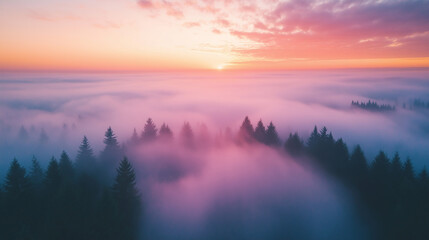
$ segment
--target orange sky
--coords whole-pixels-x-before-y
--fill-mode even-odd
[[[350,1],[258,0],[254,1],[212,0],[77,0],[73,1],[59,0],[16,0],[0,2],[0,69],[12,70],[158,70],[213,69],[294,69],[404,67],[429,67],[429,1],[420,1]]]

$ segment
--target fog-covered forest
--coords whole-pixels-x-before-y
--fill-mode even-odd
[[[71,159],[66,152],[51,158],[46,169],[42,168],[36,155],[31,161],[31,167],[27,169],[20,164],[20,159],[12,159],[0,192],[0,232],[4,239],[262,239],[331,239],[337,237],[352,239],[427,239],[429,235],[429,180],[426,168],[416,170],[411,159],[401,159],[398,153],[386,153],[381,150],[374,159],[367,159],[361,146],[349,146],[340,138],[336,138],[324,127],[315,127],[308,139],[304,139],[296,133],[291,133],[285,141],[281,141],[273,122],[266,125],[260,120],[254,126],[247,116],[236,133],[228,129],[214,136],[204,124],[195,129],[186,121],[179,132],[173,133],[168,125],[162,124],[159,128],[149,117],[140,133],[136,129],[126,142],[120,144],[111,126],[105,131],[104,148],[99,154],[94,152],[87,137],[83,137],[75,159]],[[217,159],[204,159],[213,152],[224,152],[232,148],[237,152],[248,152],[252,154],[239,165],[239,171],[231,166],[225,169],[236,175],[249,174],[256,158],[258,171],[269,171],[262,181],[280,181],[278,191],[298,195],[278,198],[275,204],[265,205],[261,202],[257,205],[259,210],[270,212],[268,227],[264,222],[267,216],[261,213],[247,214],[249,203],[235,200],[217,202],[214,212],[209,212],[206,226],[196,232],[165,225],[156,225],[162,219],[149,203],[156,194],[150,190],[163,183],[178,183],[189,177],[201,178],[201,168],[212,161],[223,162],[222,155],[214,155]],[[273,163],[271,158],[278,157],[292,169],[318,172],[338,185],[341,193],[351,198],[351,205],[339,210],[351,216],[329,217],[338,206],[319,205],[318,200],[326,191],[316,190],[314,195],[304,197],[295,189],[288,187],[289,183],[269,175],[277,172],[265,166]],[[322,229],[314,228],[302,212],[321,211],[326,215],[316,216],[316,220],[327,221],[319,224]],[[192,210],[181,220],[175,209],[159,209],[174,221],[192,221]],[[316,198],[307,203],[295,203],[298,208],[291,210],[291,198],[300,201],[309,197]],[[286,179],[301,185],[307,180],[285,171],[291,175]],[[189,197],[206,198],[207,192],[201,190]],[[262,149],[263,158],[252,157],[256,149]],[[308,211],[308,205],[317,208],[327,208],[326,212],[322,209]],[[351,221],[350,225],[338,225],[340,220]],[[217,197],[228,199],[232,193],[221,191],[226,195]],[[334,204],[336,200],[329,197],[326,203]],[[229,177],[221,173],[216,178]],[[259,188],[257,184],[246,188]],[[181,198],[168,200],[181,202]],[[241,191],[239,186],[232,191]],[[229,189],[227,184],[220,188]],[[161,197],[176,196],[166,194]],[[191,199],[191,203],[198,204]]]

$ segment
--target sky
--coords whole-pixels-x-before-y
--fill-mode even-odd
[[[0,69],[4,70],[105,71],[186,70],[213,70],[230,69],[249,70],[351,68],[396,68],[429,67],[429,0],[345,0],[341,1],[327,0],[291,0],[287,1],[269,0],[244,1],[220,0],[79,0],[72,1],[59,0],[16,0],[0,2]]]

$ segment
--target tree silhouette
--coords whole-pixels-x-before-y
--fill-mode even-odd
[[[286,151],[290,154],[294,156],[300,155],[303,151],[304,150],[304,146],[303,142],[300,138],[297,133],[293,134],[293,136],[290,132],[288,139],[286,141],[284,146]]]
[[[189,122],[185,122],[181,130],[180,135],[182,142],[185,146],[189,147],[193,147],[194,145],[194,134],[190,125]]]
[[[159,131],[159,138],[162,140],[168,140],[172,139],[173,135],[172,131],[170,130],[169,126],[164,123],[163,123]]]
[[[49,141],[49,138],[47,134],[44,129],[43,127],[41,130],[41,132],[39,138],[40,143],[45,143]]]
[[[310,152],[310,153],[314,153],[316,152],[319,145],[320,136],[318,131],[317,126],[315,126],[312,133],[311,134],[307,141],[307,145]]]
[[[412,164],[410,158],[407,158],[404,164],[404,174],[405,178],[409,180],[409,181],[413,181],[414,179],[414,169]]]
[[[348,148],[346,144],[343,140],[342,138],[341,138],[336,141],[335,142],[332,150],[331,157],[332,155],[331,166],[332,170],[338,174],[345,174],[345,170],[347,166],[349,159],[349,153]],[[330,134],[330,138],[332,138],[332,134]]]
[[[361,145],[357,145],[352,152],[351,157],[350,155],[349,165],[345,175],[344,175],[358,193],[366,193],[368,190],[368,165],[367,160],[360,146]],[[366,200],[367,198],[366,194],[363,194],[359,197]]]
[[[352,177],[354,181],[358,181],[360,177],[366,177],[368,170],[368,166],[367,161],[361,148],[358,144],[354,149],[351,155],[350,159],[350,163],[351,177]]]
[[[14,159],[11,164],[6,177],[4,187],[5,192],[6,210],[6,216],[1,216],[6,218],[7,220],[4,227],[5,232],[3,232],[5,239],[16,239],[25,238],[27,234],[26,229],[26,225],[29,224],[28,219],[27,213],[30,194],[30,184],[28,179],[26,176],[26,170],[20,165],[16,159]]]
[[[279,146],[280,144],[280,139],[277,132],[275,127],[271,121],[268,127],[267,126],[266,137],[266,144],[270,146]]]
[[[54,157],[52,157],[48,165],[44,181],[46,189],[49,195],[51,195],[56,194],[59,189],[60,184],[61,182],[61,178],[58,163]]]
[[[42,169],[40,165],[38,160],[33,155],[32,162],[32,166],[30,170],[30,174],[29,176],[32,184],[35,189],[40,190],[42,186],[43,182],[44,174]]]
[[[29,182],[26,176],[26,170],[18,163],[17,159],[14,159],[11,164],[8,173],[7,173],[5,182],[4,187],[5,192],[10,199],[18,199],[24,197],[27,192],[29,189]]]
[[[248,117],[246,116],[239,130],[238,136],[240,140],[247,142],[252,142],[254,139],[254,132],[253,127]]]
[[[372,170],[374,174],[376,177],[380,177],[386,179],[387,179],[387,175],[389,171],[390,163],[389,159],[387,157],[383,151],[380,151],[378,155],[376,157],[372,165]]]
[[[113,131],[111,127],[109,127],[105,133],[105,138],[104,140],[105,146],[103,150],[100,155],[100,159],[103,164],[103,166],[105,169],[104,174],[107,175],[105,179],[114,175],[115,169],[115,167],[123,156],[123,154],[119,146],[116,136]]]
[[[142,137],[141,137],[143,142],[148,142],[153,141],[156,139],[157,135],[157,131],[156,127],[151,118],[148,118],[144,127],[144,129],[142,133]]]
[[[130,142],[132,145],[137,145],[139,141],[139,138],[137,133],[136,128],[134,128],[133,133],[131,137]]]
[[[77,170],[82,171],[82,172],[87,174],[94,173],[96,169],[96,159],[94,155],[93,151],[86,136],[84,136],[78,151],[76,158],[76,166]]]
[[[63,182],[69,183],[73,180],[74,176],[74,169],[71,161],[69,157],[65,151],[63,151],[60,158],[59,165],[59,172],[61,176]]]
[[[137,235],[137,228],[139,219],[140,205],[140,196],[136,186],[136,182],[134,170],[129,162],[125,156],[124,158],[120,163],[112,190],[113,194],[113,198],[117,209],[118,225],[118,234],[121,239],[136,239]]]
[[[266,130],[264,124],[263,125],[262,120],[259,120],[255,129],[254,136],[257,141],[265,144],[266,142],[267,137],[266,136]]]

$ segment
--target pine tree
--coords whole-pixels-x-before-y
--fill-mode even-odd
[[[5,216],[0,216],[2,218],[7,219],[4,223],[3,230],[0,234],[4,239],[29,239],[28,232],[26,231],[27,227],[30,223],[28,220],[31,200],[30,189],[30,184],[28,179],[26,176],[26,170],[20,165],[16,159],[14,159],[11,164],[4,183],[5,197]]]
[[[293,156],[296,156],[301,154],[304,148],[304,146],[303,142],[300,138],[297,133],[294,134],[290,133],[288,138],[286,141],[284,146],[286,151]]]
[[[426,167],[426,166],[424,167],[423,168],[419,175],[419,181],[424,184],[428,184],[429,183],[428,180],[429,180],[428,173]]]
[[[115,147],[119,147],[119,144],[117,140],[116,136],[113,132],[112,128],[109,126],[105,133],[105,138],[103,142],[106,144],[106,147],[110,147],[114,148]]]
[[[391,178],[392,186],[396,188],[396,189],[400,187],[401,182],[403,178],[403,168],[402,163],[399,156],[398,152],[395,152],[395,153],[392,159],[390,170],[391,174]]]
[[[105,147],[103,151],[102,151],[100,155],[100,159],[105,169],[104,173],[107,175],[104,177],[110,177],[114,175],[115,167],[123,156],[123,154],[116,137],[111,127],[109,127],[106,132],[105,135],[104,144],[105,142]]]
[[[254,130],[252,125],[248,117],[246,116],[240,128],[239,133],[238,132],[239,139],[248,142],[252,142],[254,139]]]
[[[383,151],[380,151],[379,153],[372,164],[372,171],[376,178],[383,179],[387,179],[388,171],[389,173],[390,162],[389,160]]]
[[[271,121],[268,127],[267,126],[266,137],[266,144],[270,146],[279,146],[280,144],[280,140],[277,132],[275,127]]]
[[[262,121],[263,120],[259,120],[255,129],[254,136],[257,141],[261,143],[266,143],[266,130],[264,125]]]
[[[333,160],[331,161],[332,167],[331,165],[332,170],[338,175],[342,175],[345,174],[346,167],[348,163],[349,159],[349,153],[348,148],[346,144],[343,140],[342,138],[341,138],[336,141],[335,142],[333,147],[332,158]],[[332,137],[332,134],[329,135]]]
[[[414,169],[411,161],[410,158],[407,158],[404,164],[404,174],[405,178],[411,181],[415,180],[414,179]]]
[[[94,173],[96,170],[96,159],[94,155],[93,151],[86,136],[84,136],[76,157],[76,166],[77,170],[81,171],[88,174],[90,173]]]
[[[182,141],[185,146],[189,147],[193,147],[194,145],[194,135],[191,127],[189,123],[190,122],[185,122],[182,128],[180,135]]]
[[[41,132],[39,138],[40,143],[43,143],[41,144],[48,142],[49,140],[49,138],[47,134],[43,128],[42,127]]]
[[[148,118],[144,127],[144,129],[142,133],[142,141],[144,142],[148,142],[153,141],[156,139],[157,135],[157,131],[156,127],[151,118]]]
[[[392,157],[391,170],[393,177],[401,177],[402,173],[402,163],[399,156],[398,152],[395,152],[393,159]]]
[[[350,163],[351,171],[356,177],[359,176],[364,176],[366,175],[368,170],[368,166],[367,161],[361,148],[360,145],[357,145],[353,151],[351,156],[350,159]]]
[[[130,142],[132,145],[137,145],[139,141],[139,138],[137,133],[136,128],[134,128],[133,133],[131,137]]]
[[[117,212],[118,221],[117,221],[119,225],[118,228],[120,239],[135,239],[137,235],[138,224],[140,212],[140,196],[136,186],[136,179],[134,171],[129,161],[125,157],[120,163],[112,190],[113,196],[118,213]]]
[[[319,134],[322,139],[324,139],[328,137],[327,130],[328,129],[324,126],[320,131],[320,134]]]
[[[42,187],[44,175],[43,171],[40,165],[38,160],[33,155],[32,161],[32,165],[29,176],[32,184],[36,190],[40,190],[41,186]]]
[[[26,172],[25,168],[21,167],[21,166],[17,160],[18,159],[14,159],[11,164],[5,180],[4,188],[6,196],[10,199],[14,199],[16,200],[26,196],[24,195],[27,194],[29,189],[29,182],[26,176]]]
[[[310,152],[314,153],[317,148],[318,145],[320,140],[320,135],[318,131],[317,126],[315,126],[312,133],[307,141],[307,145],[310,151]]]
[[[59,172],[64,183],[69,183],[73,180],[74,176],[74,169],[71,161],[69,157],[65,151],[63,151],[60,158],[59,165]]]
[[[45,187],[49,195],[51,195],[56,194],[59,189],[59,187],[61,182],[61,178],[58,163],[54,157],[52,157],[48,165],[44,181]]]
[[[163,140],[168,140],[172,139],[173,135],[172,131],[170,130],[169,126],[164,123],[163,123],[159,131],[159,138]]]

